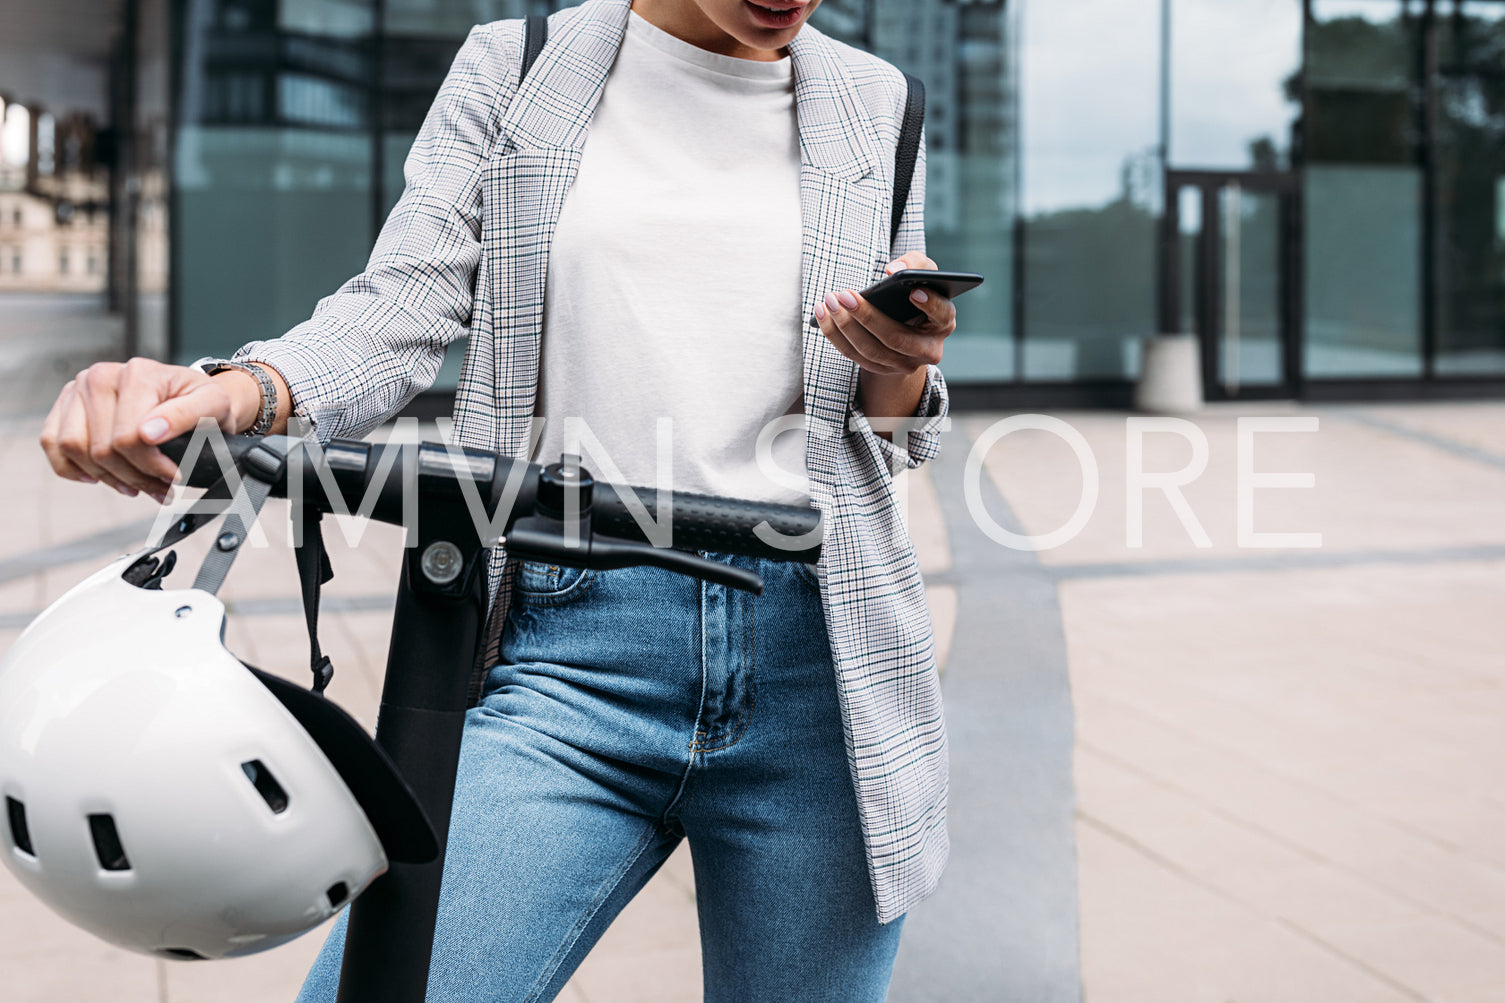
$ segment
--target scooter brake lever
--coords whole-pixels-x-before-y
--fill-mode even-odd
[[[649,565],[714,583],[761,595],[764,587],[763,579],[755,572],[709,560],[692,553],[594,534],[591,541],[589,566],[595,568],[612,568],[636,565]]]
[[[547,561],[568,566],[606,570],[634,566],[651,566],[760,595],[763,590],[763,580],[757,573],[702,558],[696,554],[594,533],[580,535],[586,545],[572,547],[565,544],[557,521],[534,516],[516,521],[507,534],[504,544],[509,553],[521,558]]]

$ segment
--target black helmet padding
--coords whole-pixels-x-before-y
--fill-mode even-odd
[[[425,811],[389,757],[354,718],[332,701],[292,682],[248,665],[248,669],[270,690],[313,739],[345,783],[370,822],[390,860],[403,863],[423,864],[436,860],[439,850],[436,836]]]

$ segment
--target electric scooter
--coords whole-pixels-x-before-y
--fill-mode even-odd
[[[703,558],[695,550],[813,563],[820,554],[817,510],[674,492],[669,511],[675,548],[652,546],[627,505],[632,497],[649,512],[660,511],[657,491],[597,483],[575,456],[544,467],[483,451],[436,443],[378,443],[335,439],[320,447],[280,436],[232,438],[228,442],[230,460],[243,478],[260,479],[263,497],[292,497],[305,526],[325,513],[355,511],[365,499],[372,519],[410,529],[397,596],[376,739],[412,789],[432,825],[439,849],[437,859],[421,864],[395,863],[352,903],[337,999],[342,1003],[421,1003],[425,995],[465,711],[477,696],[473,684],[488,601],[486,520],[511,557],[599,570],[645,564],[760,594],[763,586],[758,574]],[[222,483],[222,459],[204,449],[182,472],[183,483],[197,488]],[[190,441],[186,436],[163,446],[164,453],[182,464]]]

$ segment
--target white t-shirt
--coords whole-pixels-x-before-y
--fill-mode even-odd
[[[562,209],[548,263],[538,414],[544,421],[535,461],[553,463],[563,451],[578,451],[598,479],[791,504],[808,502],[803,431],[793,418],[771,443],[772,479],[756,463],[755,443],[780,416],[803,414],[802,371],[800,155],[791,60],[760,62],[713,54],[664,32],[634,12],[589,129],[577,178]],[[673,465],[667,482],[659,476],[665,460]]]

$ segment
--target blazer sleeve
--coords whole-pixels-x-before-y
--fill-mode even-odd
[[[903,447],[880,436],[873,437],[891,471],[917,467],[939,453],[941,434],[949,424],[949,396],[944,378],[938,365],[929,365],[922,394],[913,417],[920,420],[909,432]],[[926,143],[923,129],[910,192],[897,236],[891,249],[891,260],[911,250],[925,251],[924,211],[926,187]],[[870,430],[868,417],[854,404],[852,418],[853,428]]]
[[[365,270],[318,303],[311,317],[278,338],[246,344],[233,356],[238,361],[260,361],[277,368],[289,385],[295,414],[312,422],[317,438],[360,437],[393,415],[435,379],[447,347],[468,334],[481,252],[482,167],[497,143],[506,96],[519,64],[516,40],[502,38],[501,24],[476,26],[458,53],[404,164],[405,190],[381,230]]]

